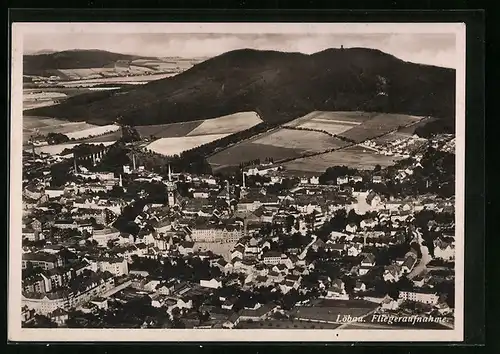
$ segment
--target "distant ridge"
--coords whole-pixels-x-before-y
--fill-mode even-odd
[[[79,49],[42,53],[36,53],[28,55],[24,55],[23,60],[23,75],[49,75],[51,70],[64,69],[78,69],[99,68],[114,64],[118,60],[153,59],[156,58],[116,53],[95,49],[84,50]]]
[[[225,115],[243,111],[257,111],[266,122],[284,122],[316,110],[325,111],[370,111],[439,117],[453,121],[455,112],[455,70],[446,68],[410,63],[378,50],[363,48],[338,49],[332,48],[311,55],[247,49],[231,51],[205,61],[174,77],[155,81],[139,87],[122,91],[110,91],[77,96],[55,106],[39,108],[25,112],[26,114],[80,120],[101,124],[112,122],[119,118],[124,122],[135,125],[154,124],[188,121]]]

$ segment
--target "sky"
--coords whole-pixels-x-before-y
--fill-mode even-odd
[[[174,56],[187,58],[215,56],[231,50],[246,48],[292,52],[300,52],[306,54],[310,54],[329,48],[339,48],[342,44],[345,48],[354,47],[364,47],[377,49],[393,55],[403,60],[418,63],[445,67],[456,68],[458,63],[455,39],[455,35],[451,33],[382,33],[378,34],[354,33],[322,33],[308,34],[292,33],[282,34],[248,33],[69,33],[61,32],[59,33],[25,33],[23,40],[24,53],[29,54],[42,50],[97,49],[120,53],[160,57]]]

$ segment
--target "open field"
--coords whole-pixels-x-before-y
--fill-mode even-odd
[[[183,152],[222,138],[230,134],[212,134],[210,135],[190,136],[167,138],[162,138],[155,141],[148,145],[146,148],[160,154],[170,156],[179,154]]]
[[[116,132],[120,130],[120,126],[116,125],[107,125],[103,126],[95,126],[87,129],[75,131],[72,131],[66,134],[69,138],[80,139],[86,138],[90,136],[102,135],[108,133]]]
[[[414,134],[416,129],[419,127],[426,125],[428,123],[438,120],[438,118],[430,117],[425,117],[416,123],[404,128],[399,130],[398,132],[401,133],[410,134],[410,135]]]
[[[423,117],[418,117],[406,115],[392,114],[379,114],[374,117],[353,128],[346,131],[340,134],[343,137],[359,142],[382,135],[406,126],[410,124],[419,122]]]
[[[82,144],[80,143],[66,143],[68,144],[49,145],[37,147],[35,148],[35,152],[38,153],[44,153],[52,155],[57,155],[61,153],[65,149],[70,149],[76,146]],[[109,142],[104,142],[97,144],[98,143],[94,144],[97,145],[102,144],[106,146],[111,145],[115,142],[113,141],[107,141]],[[31,147],[29,149],[31,152]]]
[[[352,111],[354,112],[329,111],[314,111],[304,116],[287,123],[285,126],[294,127],[298,127],[308,122],[312,121],[327,122],[345,124],[360,124],[367,120],[368,120],[375,116],[378,113],[360,112]]]
[[[297,149],[259,144],[249,141],[245,141],[244,143],[238,144],[219,152],[208,158],[208,161],[212,166],[214,170],[221,169],[230,166],[238,166],[240,162],[245,162],[257,159],[261,159],[263,162],[267,157],[271,157],[275,160],[278,160],[288,158],[300,157],[304,152],[303,150]]]
[[[36,133],[43,135],[45,135],[51,132],[66,134],[70,137],[71,134],[77,134],[82,131],[92,132],[102,128],[101,127],[83,122],[70,122],[53,118],[25,116],[23,118],[23,142],[26,142],[30,137]]]
[[[189,135],[198,126],[204,122],[202,121],[195,121],[191,122],[186,122],[166,124],[155,125],[139,126],[135,126],[135,128],[139,133],[143,137],[148,137],[152,135],[158,138],[166,138],[181,137]]]
[[[22,118],[23,124],[23,129],[33,129],[45,127],[50,126],[56,126],[62,124],[69,123],[66,121],[54,118],[44,117],[25,116]]]
[[[66,81],[60,82],[60,85],[67,87],[84,87],[102,84],[106,84],[110,83],[115,84],[144,84],[148,82],[165,78],[175,75],[175,73],[164,73],[160,74],[143,75],[131,76],[127,76],[99,78],[79,80]]]
[[[263,122],[256,112],[240,112],[233,114],[205,120],[187,135],[190,136],[212,134],[230,134],[245,130]]]
[[[232,146],[211,156],[208,160],[215,170],[231,166],[236,166],[243,162],[251,161],[257,159],[263,160],[267,158],[272,158],[275,162],[280,160],[300,157],[305,154],[319,152],[344,147],[348,143],[320,132],[280,128],[257,136]]]
[[[296,149],[309,152],[319,152],[335,148],[339,148],[345,146],[345,142],[330,136],[324,133],[312,131],[304,131],[289,129],[285,128],[264,136],[254,141],[256,143],[266,145]]]
[[[389,156],[382,155],[367,149],[357,146],[352,146],[344,149],[332,152],[309,157],[301,158],[282,164],[287,170],[298,171],[323,172],[329,167],[336,166],[346,166],[359,169],[373,169],[377,164],[383,167],[391,166],[396,161],[402,158],[399,157]]]

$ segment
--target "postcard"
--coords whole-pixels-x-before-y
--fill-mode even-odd
[[[17,22],[12,24],[10,168],[8,338],[17,342],[78,341],[295,342],[462,341],[464,324],[465,23],[42,23]]]

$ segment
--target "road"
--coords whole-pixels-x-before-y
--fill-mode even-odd
[[[423,246],[423,239],[421,234],[417,229],[415,232],[417,236],[417,241],[420,246],[420,248],[422,256],[418,263],[410,273],[407,277],[411,280],[412,279],[426,270],[427,265],[432,259],[426,246]]]
[[[105,298],[111,296],[120,291],[130,286],[132,282],[132,281],[129,280],[125,282],[124,283],[117,286],[112,289],[101,295],[101,297]]]

